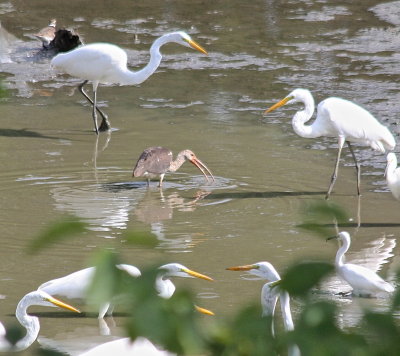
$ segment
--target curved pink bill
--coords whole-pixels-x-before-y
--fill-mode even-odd
[[[207,173],[209,174],[213,181],[215,181],[215,179],[213,175],[206,165],[200,160],[196,157],[197,158],[193,158],[190,162],[196,166],[203,174],[208,182],[209,180],[209,176],[208,178]]]

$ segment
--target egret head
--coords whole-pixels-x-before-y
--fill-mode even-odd
[[[173,41],[184,46],[192,48],[204,54],[208,55],[207,51],[190,37],[188,34],[182,31],[171,33]]]
[[[346,241],[350,242],[350,236],[348,232],[342,231],[344,232],[339,232],[338,234],[327,238],[327,242],[329,240],[335,239],[339,239],[338,240],[343,242]]]
[[[194,165],[202,172],[205,177],[207,181],[209,180],[207,174],[208,173],[213,181],[215,181],[215,179],[213,175],[206,165],[199,159],[197,157],[191,150],[185,150],[181,152],[180,151],[179,155],[183,155],[183,157]]]
[[[69,310],[80,313],[80,311],[72,306],[65,303],[53,297],[47,293],[41,290],[36,290],[38,291],[34,291],[27,294],[21,299],[20,303],[27,305],[25,306],[35,305],[57,307],[63,308]]]
[[[159,267],[159,269],[163,274],[166,277],[171,277],[175,276],[182,277],[194,277],[210,281],[214,281],[213,280],[212,278],[197,272],[193,271],[182,265],[178,263],[170,263]]]
[[[265,262],[260,262],[249,265],[245,265],[232,267],[227,268],[227,270],[238,271],[245,271],[249,273],[250,274],[260,277],[269,281],[275,281],[280,279],[280,277],[278,273],[271,263],[264,261]]]
[[[287,104],[290,104],[298,102],[310,102],[314,103],[314,100],[309,90],[300,88],[298,88],[294,90],[288,95],[277,103],[272,106],[265,111],[264,114],[266,114],[278,108]]]

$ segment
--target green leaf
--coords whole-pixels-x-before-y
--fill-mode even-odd
[[[159,241],[155,235],[147,232],[133,231],[129,231],[131,232],[127,232],[122,235],[122,239],[125,239],[130,244],[148,248],[154,248],[158,245]]]
[[[326,276],[334,270],[334,266],[332,264],[324,262],[301,262],[293,265],[287,269],[282,278],[282,280],[279,286],[293,296],[303,296],[307,295],[310,290],[314,287]]]
[[[297,226],[306,230],[311,231],[325,238],[332,235],[336,234],[335,227],[348,222],[348,215],[344,209],[338,205],[330,201],[322,200],[313,202],[305,207],[304,207],[303,211],[304,219],[304,223]]]
[[[86,232],[86,224],[82,222],[77,218],[71,216],[51,224],[41,233],[29,244],[28,249],[30,253],[36,253],[41,250],[52,245],[70,237]]]

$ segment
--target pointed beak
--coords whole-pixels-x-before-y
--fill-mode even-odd
[[[333,235],[335,236],[331,236],[326,239],[326,241],[333,240],[331,239],[336,239],[340,236],[336,235]]]
[[[188,42],[191,47],[206,55],[208,55],[208,53],[204,48],[194,41],[193,40],[189,40]]]
[[[266,110],[265,109],[264,115],[280,107],[285,105],[286,103],[292,99],[294,99],[290,96],[288,96],[272,106]]]
[[[191,160],[189,161],[198,168],[203,174],[208,182],[209,182],[209,177],[208,179],[207,173],[209,174],[213,182],[215,179],[213,175],[206,165],[200,160],[196,157]]]
[[[237,271],[249,271],[253,269],[257,269],[259,267],[256,265],[241,265],[243,266],[238,266],[230,267],[226,268],[226,270]]]
[[[57,299],[52,297],[49,297],[45,299],[47,300],[47,301],[61,308],[62,308],[79,313],[81,313],[80,310],[77,309],[72,306],[65,303]]]
[[[207,309],[200,307],[196,305],[195,304],[195,309],[200,313],[207,315],[215,316],[214,312],[211,311]]]
[[[182,271],[193,277],[194,277],[210,281],[214,281],[213,280],[212,278],[207,276],[191,270],[186,268],[185,267]]]

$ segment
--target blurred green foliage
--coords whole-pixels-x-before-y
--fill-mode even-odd
[[[158,297],[154,287],[155,280],[158,272],[155,266],[143,270],[141,278],[133,278],[125,272],[115,267],[120,262],[118,252],[107,251],[97,251],[93,262],[98,267],[90,290],[90,299],[95,305],[99,305],[113,298],[119,298],[128,314],[125,327],[128,335],[133,339],[139,336],[146,337],[170,351],[182,355],[238,356],[293,355],[291,347],[297,344],[303,356],[345,355],[358,356],[400,355],[400,339],[399,321],[396,316],[400,302],[400,292],[396,290],[389,310],[379,312],[368,310],[362,311],[361,327],[344,329],[338,326],[337,319],[341,312],[333,302],[315,299],[310,292],[327,276],[335,270],[332,263],[320,261],[298,262],[287,268],[281,280],[275,287],[285,290],[302,305],[301,311],[295,318],[295,330],[287,332],[281,330],[273,335],[271,329],[272,317],[261,317],[262,313],[259,301],[249,302],[249,306],[239,311],[229,321],[215,317],[204,317],[195,311],[193,294],[186,290],[178,290],[169,301]],[[334,203],[324,201],[310,204],[304,211],[306,223],[300,226],[325,238],[335,233],[334,227],[348,220],[346,212]],[[85,225],[75,219],[69,219],[52,225],[30,245],[31,252],[37,252],[49,245],[85,231]],[[129,243],[136,243],[140,247],[154,247],[156,242],[151,235],[133,233],[128,236]]]
[[[4,86],[3,82],[0,79],[0,99],[7,96],[7,91]]]

